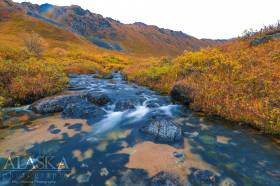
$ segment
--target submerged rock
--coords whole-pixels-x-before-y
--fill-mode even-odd
[[[177,162],[181,163],[185,161],[186,159],[185,154],[182,152],[175,152],[174,151],[173,156],[179,160]]]
[[[238,185],[234,182],[236,181],[234,181],[230,178],[225,178],[224,181],[223,179],[219,185],[220,186],[235,186]]]
[[[108,168],[101,168],[100,172],[100,176],[108,176],[109,172],[107,169]]]
[[[150,186],[181,186],[183,185],[180,180],[179,177],[173,174],[165,172],[161,172],[159,173],[153,177],[152,177],[150,182]]]
[[[130,109],[135,109],[135,104],[133,100],[121,100],[117,102],[115,106],[115,110],[113,110],[117,112],[121,111],[124,111]]]
[[[97,92],[91,91],[87,93],[86,96],[88,100],[89,101],[95,104],[95,105],[102,106],[103,106],[110,102],[112,100],[104,93]]]
[[[157,103],[151,102],[150,104],[149,102],[146,106],[149,108],[156,108],[161,106]]]
[[[68,118],[73,118],[90,119],[96,119],[100,118],[106,114],[106,112],[98,107],[86,101],[82,101],[82,102],[70,104],[68,104],[62,113],[62,116]]]
[[[212,172],[208,170],[195,169],[194,168],[192,172],[189,176],[189,180],[192,185],[199,186],[217,186],[219,182],[219,176]]]
[[[118,181],[116,185],[125,186],[130,186],[135,185],[140,186],[144,186],[148,185],[148,177],[147,172],[141,169],[129,169],[125,171],[121,173],[122,174],[118,177]]]
[[[45,114],[58,112],[62,112],[67,105],[72,103],[77,103],[81,101],[83,99],[84,95],[80,94],[72,94],[68,95],[61,95],[49,97],[42,99],[33,103],[30,107],[34,112],[42,114]]]
[[[156,108],[161,106],[158,102],[160,101],[156,100],[149,100],[148,102],[147,100],[146,106],[149,108]]]
[[[182,140],[182,133],[181,128],[178,127],[172,120],[168,119],[162,119],[160,120],[154,120],[149,124],[141,128],[140,127],[140,131],[151,135],[155,137],[158,140],[164,142],[174,142]]]

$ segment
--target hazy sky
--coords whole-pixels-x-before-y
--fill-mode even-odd
[[[199,38],[225,39],[235,37],[241,34],[244,30],[249,28],[258,29],[265,25],[276,23],[280,18],[280,13],[279,9],[280,5],[280,0],[27,0],[27,1],[38,4],[47,3],[58,5],[70,5],[74,4],[79,5],[83,8],[102,15],[106,17],[111,17],[124,23],[143,22],[147,24],[157,25],[157,26],[174,30],[181,31]],[[25,0],[14,0],[18,2],[22,2]]]

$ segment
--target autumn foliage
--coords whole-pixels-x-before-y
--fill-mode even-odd
[[[98,72],[102,75],[110,72],[114,69],[122,69],[125,64],[125,58],[117,53],[101,49],[93,45],[83,38],[72,33],[46,23],[40,21],[28,16],[22,15],[20,12],[12,14],[9,19],[1,21],[0,32],[0,106],[10,106],[29,103],[43,97],[55,94],[67,87],[68,78],[66,74],[75,73],[93,73]]]
[[[220,47],[204,49],[198,52],[187,52],[171,61],[160,59],[151,59],[135,66],[130,66],[125,69],[128,79],[146,85],[163,92],[168,93],[175,84],[185,91],[186,95],[193,100],[190,107],[201,110],[212,115],[218,115],[231,120],[249,123],[267,133],[279,134],[280,130],[280,40],[275,38],[252,47],[251,42],[257,38],[255,34],[250,38],[240,38],[234,41],[227,43]]]

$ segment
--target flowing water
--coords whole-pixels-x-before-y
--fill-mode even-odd
[[[163,171],[171,173],[178,176],[184,185],[198,185],[196,179],[205,179],[209,173],[215,175],[215,179],[210,185],[262,185],[275,186],[280,185],[280,140],[264,136],[254,130],[220,119],[207,118],[203,114],[195,113],[182,106],[173,104],[169,98],[143,87],[122,80],[120,74],[115,74],[112,80],[96,79],[91,75],[79,75],[71,77],[70,87],[66,92],[73,92],[89,90],[106,93],[112,100],[111,104],[101,107],[107,114],[97,120],[90,120],[62,118],[60,113],[48,115],[39,115],[32,112],[27,107],[4,109],[4,124],[0,132],[0,185],[11,185],[11,182],[32,185],[92,185],[96,186],[109,185],[147,185],[150,178]],[[175,123],[181,127],[184,137],[183,141],[170,144],[159,143],[152,138],[139,132],[139,128],[149,122],[151,117],[156,115],[173,119]],[[114,112],[115,103],[123,99],[130,99],[136,107],[123,111]],[[51,161],[45,169],[33,166],[46,157]],[[195,174],[198,170],[204,171],[200,177]]]

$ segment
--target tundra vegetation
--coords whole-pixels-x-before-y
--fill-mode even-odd
[[[0,28],[0,105],[13,105],[29,103],[43,97],[58,93],[66,87],[68,81],[67,74],[76,73],[94,73],[98,71],[101,75],[106,74],[114,70],[122,70],[129,80],[152,88],[166,94],[170,93],[174,85],[180,88],[182,94],[191,100],[190,107],[212,115],[218,115],[231,120],[249,123],[267,133],[280,134],[280,44],[279,39],[280,28],[279,24],[266,27],[258,32],[247,32],[244,36],[215,47],[211,47],[197,51],[187,51],[175,58],[165,57],[151,57],[127,55],[120,53],[99,48],[83,38],[79,36],[52,25],[15,12],[8,20],[2,20]]]
[[[94,73],[98,71],[101,75],[109,73],[114,69],[121,70],[126,63],[124,56],[114,52],[101,49],[93,45],[81,37],[59,28],[35,19],[17,12],[13,12],[8,19],[1,21],[0,32],[0,97],[0,106],[9,106],[30,103],[40,98],[58,93],[67,86],[68,79],[67,74],[74,73]]]
[[[246,35],[230,42],[224,44],[220,46],[203,49],[197,52],[186,52],[172,60],[167,58],[155,59],[151,58],[126,67],[124,71],[129,80],[148,86],[164,93],[169,93],[174,85],[180,89],[182,94],[191,100],[190,107],[196,110],[199,110],[209,114],[221,116],[227,119],[250,124],[266,133],[279,134],[280,130],[280,46],[279,37],[280,25],[264,27],[260,32],[246,32]]]

